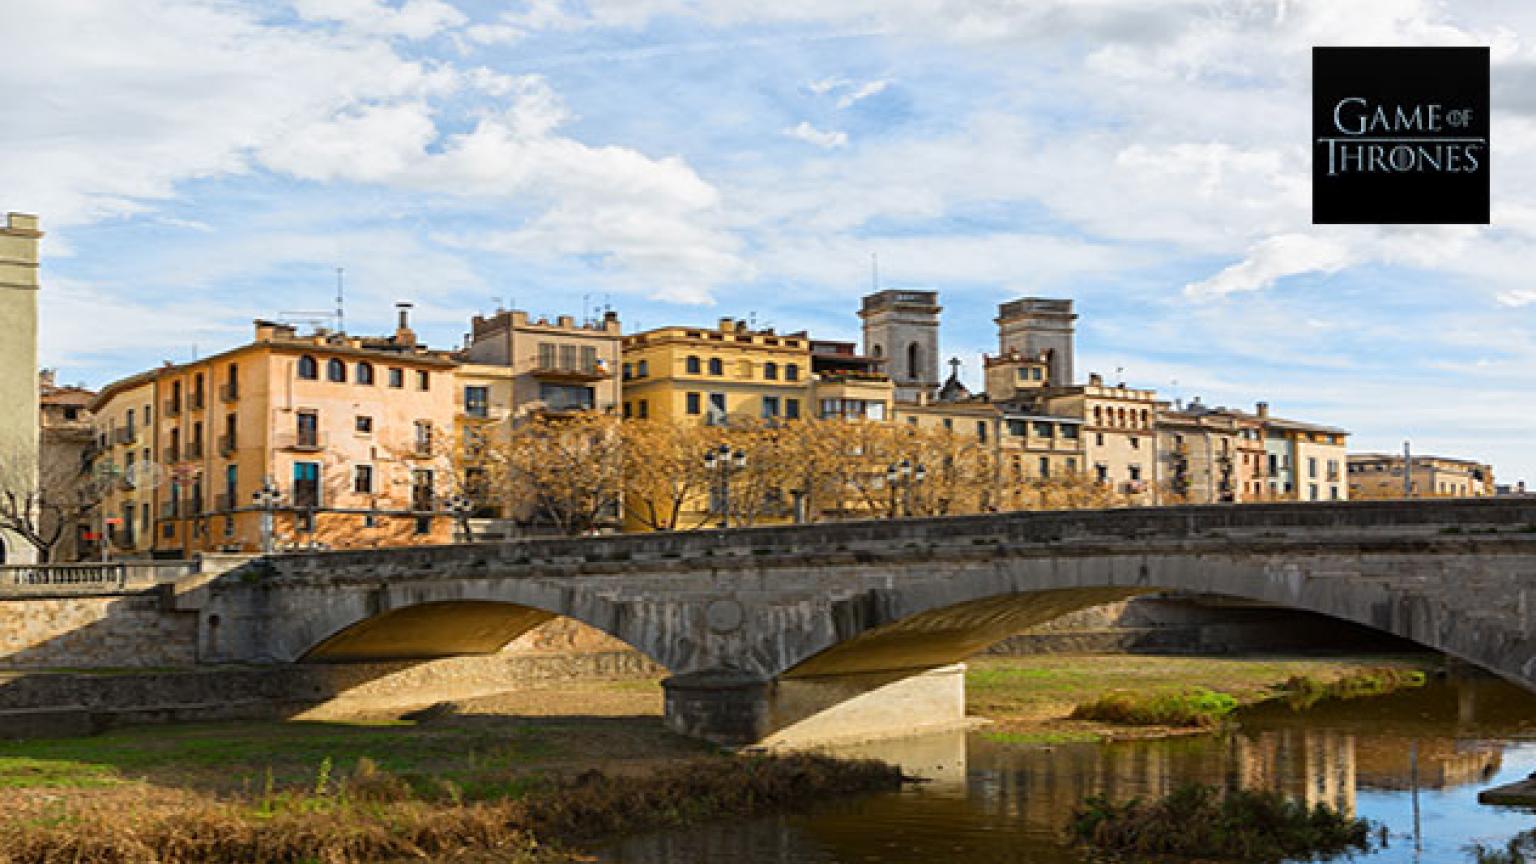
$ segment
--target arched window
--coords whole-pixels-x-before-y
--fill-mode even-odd
[[[720,358],[711,357],[708,362],[709,374],[715,376],[723,375],[723,363]]]
[[[875,358],[883,358],[883,345],[877,344],[873,346],[872,353]]]
[[[921,349],[917,342],[913,342],[909,344],[907,351],[907,362],[908,372],[907,376],[909,380],[919,380],[920,376],[921,362]]]
[[[305,354],[299,358],[297,365],[297,374],[299,378],[307,380],[316,380],[318,377],[318,366],[314,358]]]
[[[685,361],[685,369],[688,374],[700,374],[701,370],[701,362],[699,357],[690,354]]]
[[[327,361],[327,379],[332,382],[343,383],[346,381],[346,368],[344,363],[338,359],[333,358]]]
[[[763,375],[766,380],[778,380],[778,365],[771,361],[765,363],[763,369]]]
[[[356,367],[355,379],[357,384],[367,386],[372,386],[375,382],[375,375],[373,366],[369,363],[365,362],[359,362]]]

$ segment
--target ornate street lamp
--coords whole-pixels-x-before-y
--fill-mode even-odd
[[[719,471],[719,498],[721,514],[720,528],[724,529],[729,528],[729,506],[730,476],[733,471],[745,470],[747,463],[747,455],[745,451],[733,448],[728,444],[723,444],[705,452],[703,462],[706,471]]]
[[[456,530],[459,534],[457,542],[471,542],[473,538],[468,524],[467,517],[475,508],[473,500],[461,493],[457,493],[447,498],[446,507],[454,517]]]
[[[926,468],[920,463],[915,463],[905,458],[899,462],[889,465],[885,476],[887,487],[890,491],[890,499],[889,518],[897,518],[897,489],[903,490],[905,515],[910,517],[912,513],[912,494],[915,486],[926,480]]]
[[[269,476],[264,482],[263,486],[252,494],[253,505],[262,512],[261,525],[261,535],[262,551],[264,555],[271,555],[273,550],[274,511],[282,502],[282,492]]]

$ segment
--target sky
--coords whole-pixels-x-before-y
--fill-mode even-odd
[[[44,224],[41,362],[88,386],[247,341],[253,317],[328,315],[342,267],[350,332],[387,333],[396,300],[415,302],[415,329],[436,348],[458,346],[472,316],[506,306],[549,315],[618,310],[626,331],[734,317],[826,338],[858,338],[858,297],[879,287],[937,289],[944,307],[941,349],[978,385],[981,353],[996,349],[996,304],[1021,296],[1068,297],[1078,304],[1078,368],[1178,399],[1239,407],[1267,400],[1276,414],[1349,428],[1352,450],[1413,450],[1493,461],[1499,480],[1536,479],[1536,281],[1536,5],[1522,2],[1131,0],[297,0],[1,0],[0,209],[38,213]],[[1310,48],[1319,45],[1486,45],[1493,56],[1491,226],[1313,226],[1310,222]]]

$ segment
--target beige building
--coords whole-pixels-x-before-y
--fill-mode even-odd
[[[1405,457],[1400,454],[1349,454],[1347,460],[1349,493],[1351,497],[1376,499],[1405,497],[1410,494],[1419,497],[1483,497],[1497,494],[1492,466],[1472,460],[1428,455],[1412,455],[1411,491],[1405,487],[1404,469]]]
[[[1245,429],[1232,413],[1203,406],[1197,401],[1185,408],[1170,408],[1164,403],[1156,414],[1159,459],[1160,503],[1218,503],[1244,500],[1244,483],[1240,466],[1246,453],[1243,447]]]
[[[263,513],[255,494],[269,485],[276,493],[272,516],[272,540],[276,548],[350,548],[444,542],[451,538],[451,519],[443,503],[460,488],[453,453],[455,361],[418,344],[402,308],[400,324],[393,336],[375,339],[321,331],[301,337],[292,326],[258,320],[252,342],[189,364],[169,365],[106,386],[92,405],[97,441],[96,474],[114,478],[105,509],[114,554],[178,556],[198,551],[257,551],[263,546]]]
[[[1335,427],[1271,417],[1265,420],[1267,430],[1277,430],[1287,437],[1294,455],[1295,493],[1292,499],[1301,501],[1345,500],[1349,499],[1349,488],[1346,476],[1347,456],[1347,431]]]
[[[86,509],[96,488],[90,477],[90,463],[95,437],[89,408],[96,394],[82,387],[56,385],[54,370],[39,373],[40,476],[51,494],[62,496],[55,507],[51,507],[38,517],[43,536],[59,538],[50,558],[55,562],[67,562],[96,557],[99,551],[98,540],[99,525],[95,524],[94,511]]]
[[[1090,477],[1134,505],[1157,503],[1158,438],[1155,426],[1157,405],[1155,390],[1128,387],[1123,384],[1105,385],[1100,375],[1091,374],[1086,385],[1052,386],[1041,401],[1048,414],[1080,420],[1084,464]]]
[[[553,322],[543,318],[532,320],[525,311],[501,311],[490,317],[474,316],[466,346],[459,356],[469,367],[461,384],[460,402],[464,413],[476,419],[501,419],[534,411],[555,413],[582,410],[616,411],[620,403],[621,326],[616,312],[608,312],[598,321],[578,324],[572,316],[562,315]],[[498,411],[508,412],[502,417],[493,417]]]
[[[0,226],[0,335],[0,443],[0,487],[25,494],[35,492],[38,462],[37,313],[39,249],[41,234],[36,216],[14,212],[7,214],[4,226]],[[0,529],[0,563],[29,563],[35,559],[35,550],[29,543]]]

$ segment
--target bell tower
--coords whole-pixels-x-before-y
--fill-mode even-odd
[[[37,481],[39,421],[37,338],[37,305],[40,231],[37,216],[11,212],[0,229],[0,487],[29,492]],[[32,563],[34,548],[0,530],[0,563]]]
[[[859,314],[863,322],[863,349],[865,354],[885,360],[885,371],[894,383],[896,401],[915,402],[932,398],[940,385],[939,330],[940,308],[936,291],[897,290],[891,289],[864,296]]]
[[[1053,387],[1071,386],[1074,382],[1075,313],[1071,299],[1022,298],[1001,304],[996,322],[999,329],[999,353],[1004,356],[1016,354],[1028,359],[1043,359],[1047,367],[1047,385]]]

